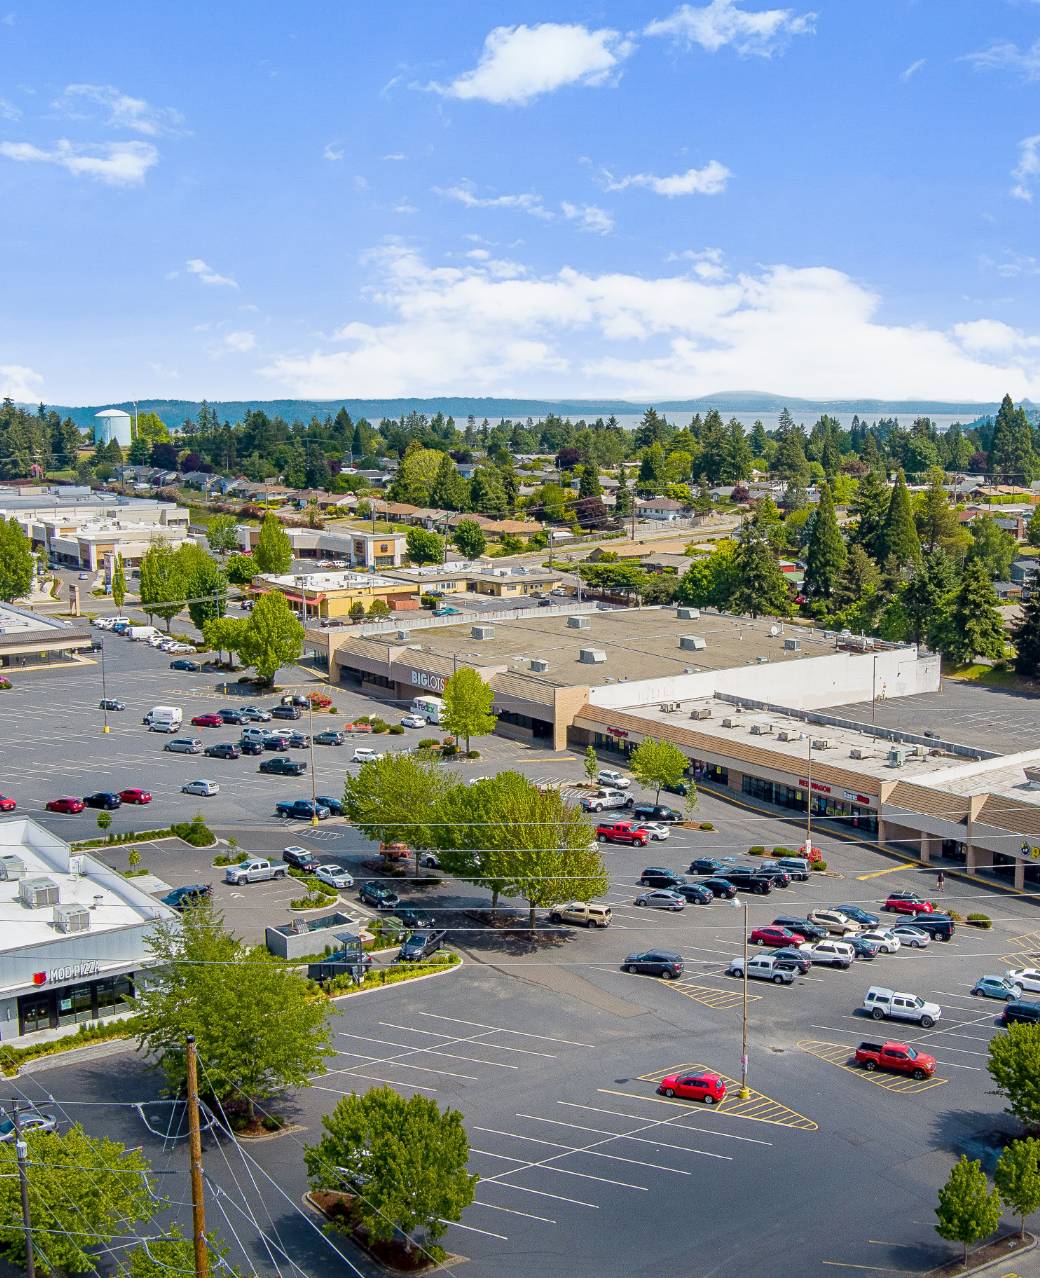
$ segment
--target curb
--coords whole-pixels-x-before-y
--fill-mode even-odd
[[[956,1272],[958,1278],[963,1274],[967,1276],[988,1273],[998,1268],[1004,1269],[1017,1263],[1018,1259],[1036,1250],[1039,1241],[1036,1235],[1026,1234],[1031,1239],[1026,1246],[1010,1252],[1004,1257],[997,1257],[973,1268],[969,1254],[968,1266]],[[948,1264],[921,1273],[918,1278],[948,1278]],[[1009,1238],[1017,1238],[1017,1233],[1005,1236]],[[1008,1278],[1017,1278],[1013,1274]]]
[[[460,957],[459,962],[447,966],[441,971],[427,973],[404,980],[393,982],[393,985],[381,985],[353,991],[348,991],[332,997],[327,1000],[330,1004],[334,1004],[345,999],[355,998],[378,993],[384,993],[394,986],[404,986],[446,976],[463,968],[466,960]]]

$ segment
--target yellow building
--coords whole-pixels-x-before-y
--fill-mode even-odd
[[[415,584],[372,573],[364,573],[345,570],[319,573],[272,575],[260,575],[254,578],[252,588],[256,593],[281,592],[304,620],[323,619],[347,619],[353,604],[360,601],[367,612],[373,600],[382,599],[394,613],[417,610],[420,606]]]

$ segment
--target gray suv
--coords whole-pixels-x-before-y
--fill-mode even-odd
[[[201,740],[192,738],[175,738],[165,744],[164,749],[165,751],[189,754],[201,754],[203,750],[203,744]]]

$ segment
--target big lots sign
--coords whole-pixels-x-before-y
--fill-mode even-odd
[[[444,691],[445,685],[445,677],[412,669],[410,675],[411,685],[439,693]]]

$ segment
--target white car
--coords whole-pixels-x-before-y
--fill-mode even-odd
[[[219,793],[219,788],[218,784],[210,780],[201,779],[188,782],[182,788],[181,792],[188,794],[205,797],[212,797]]]
[[[468,779],[466,784],[471,786],[487,781],[492,778],[488,775],[480,775]]]
[[[812,964],[833,966],[846,970],[851,967],[856,957],[853,947],[846,942],[838,940],[826,940],[816,943],[804,943],[798,946],[799,950],[808,956]]]
[[[415,714],[408,714],[401,718],[400,722],[401,726],[408,728],[417,729],[427,727],[427,720],[422,716]]]
[[[631,779],[615,770],[609,769],[600,769],[597,773],[596,780],[600,785],[617,789],[628,789],[631,785]]]
[[[639,821],[637,826],[646,831],[650,836],[652,840],[659,841],[663,841],[669,838],[670,830],[668,825],[660,822],[650,821],[649,822]]]
[[[658,889],[641,894],[634,901],[635,906],[672,910],[683,910],[687,903],[684,897],[670,890],[664,889]]]
[[[57,1129],[57,1123],[54,1115],[38,1110],[33,1110],[20,1114],[20,1127],[23,1134],[41,1131],[52,1132]],[[12,1119],[5,1117],[0,1123],[0,1142],[6,1143],[13,1142],[16,1138],[15,1127]]]
[[[435,869],[439,867],[439,860],[434,852],[423,852],[420,857],[420,863],[422,867]]]
[[[320,865],[314,873],[318,880],[338,889],[349,888],[354,885],[354,877],[339,866],[331,863]]]
[[[1025,968],[1008,970],[1005,974],[1005,978],[1023,991],[1040,992],[1040,969]]]
[[[901,940],[889,929],[878,927],[860,933],[860,937],[873,942],[877,944],[881,952],[889,954],[896,953],[901,947]]]
[[[364,763],[379,760],[384,757],[383,753],[378,752],[370,747],[355,747],[351,760],[351,762],[358,763]]]
[[[111,618],[106,616],[94,617],[91,624],[96,628],[107,630],[111,629],[112,625],[114,624]]]
[[[930,944],[931,938],[928,933],[909,924],[905,923],[893,926],[892,931],[901,944],[913,948],[924,948]]]

